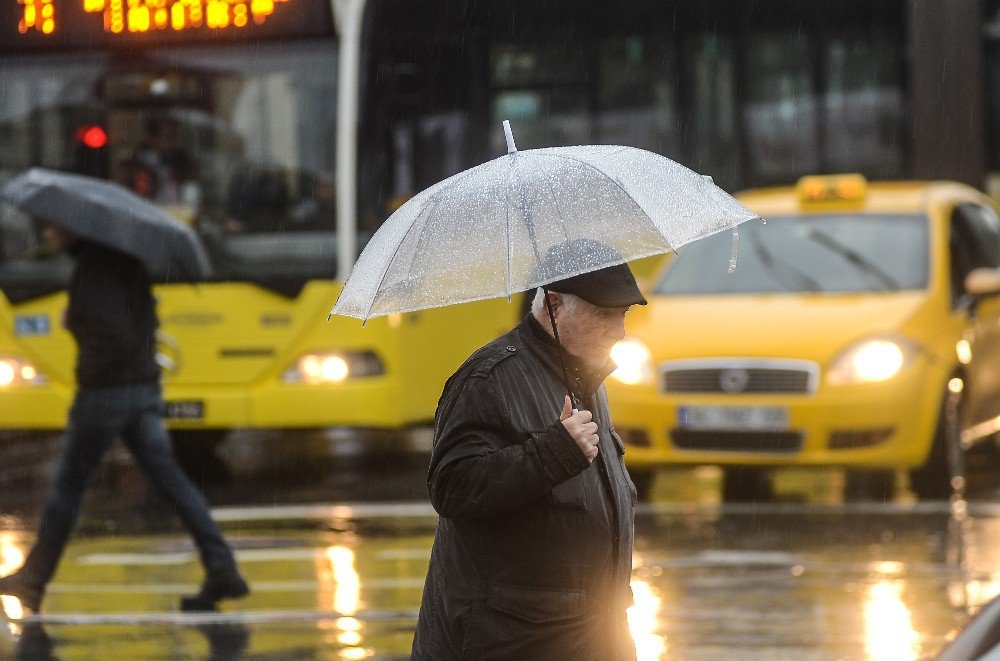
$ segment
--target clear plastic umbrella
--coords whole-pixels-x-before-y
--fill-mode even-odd
[[[581,146],[517,151],[506,121],[508,154],[455,175],[417,194],[388,218],[361,253],[331,313],[364,319],[380,316],[509,295],[614,264],[675,250],[684,244],[726,229],[734,229],[734,259],[737,224],[758,217],[707,178],[655,153],[623,146]],[[559,262],[542,261],[551,247],[563,244],[592,245],[575,239],[590,239],[611,248],[607,251],[562,251]]]

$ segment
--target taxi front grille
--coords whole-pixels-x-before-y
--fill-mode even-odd
[[[772,431],[760,432],[738,431],[700,431],[675,429],[670,432],[672,443],[676,448],[686,450],[776,453],[793,453],[801,450],[803,443],[803,433],[795,431]]]
[[[796,368],[721,366],[715,367],[676,369],[672,368],[664,369],[662,373],[662,390],[668,393],[728,393],[732,394],[753,393],[808,393],[814,389],[814,371],[802,368]]]

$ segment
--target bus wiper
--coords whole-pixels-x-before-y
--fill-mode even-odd
[[[848,246],[843,244],[832,237],[811,227],[807,237],[839,255],[883,284],[888,291],[896,291],[900,289],[900,285],[895,279],[869,260]]]
[[[755,231],[748,232],[751,245],[758,259],[771,273],[781,275],[787,274],[792,276],[793,286],[797,285],[799,289],[804,289],[811,292],[821,292],[822,288],[818,281],[784,261],[778,262],[773,255],[763,244]],[[784,278],[774,278],[780,281]]]

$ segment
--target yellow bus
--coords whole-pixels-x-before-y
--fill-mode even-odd
[[[283,438],[331,427],[401,428],[430,421],[444,380],[473,349],[515,324],[519,306],[497,301],[360,322],[326,316],[359,249],[391,209],[384,204],[358,223],[356,190],[367,185],[365,168],[358,169],[359,52],[364,2],[345,0],[269,0],[231,1],[145,0],[127,5],[117,0],[3,2],[0,13],[0,178],[37,165],[116,180],[156,202],[196,228],[213,260],[214,276],[205,282],[165,282],[156,286],[160,326],[158,338],[168,421],[178,441],[209,441],[234,428],[281,430]],[[63,427],[74,386],[74,342],[61,323],[71,262],[44,245],[36,221],[6,206],[0,212],[0,428],[6,430],[53,430]],[[414,193],[409,183],[398,197]]]

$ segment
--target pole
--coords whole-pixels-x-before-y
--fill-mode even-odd
[[[359,75],[362,25],[366,0],[330,0],[339,38],[338,59],[336,149],[337,279],[344,283],[350,273],[357,255],[357,209],[356,205],[357,189],[356,183],[357,161],[357,132],[359,100]]]

